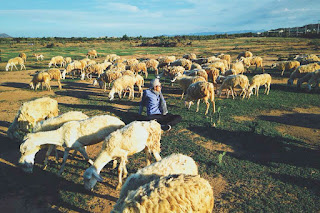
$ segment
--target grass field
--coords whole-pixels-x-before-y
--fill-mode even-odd
[[[236,100],[215,97],[217,113],[205,115],[205,104],[201,103],[199,112],[195,113],[195,105],[188,111],[180,98],[181,90],[175,85],[171,86],[168,80],[163,80],[163,91],[170,113],[182,115],[183,120],[169,132],[164,133],[161,140],[162,156],[178,152],[192,157],[198,163],[200,175],[209,181],[213,188],[215,199],[215,212],[320,212],[320,165],[319,161],[320,117],[320,90],[309,92],[285,85],[289,72],[282,76],[276,71],[270,69],[270,65],[280,57],[287,57],[291,54],[304,53],[317,53],[318,49],[313,40],[293,38],[242,38],[240,39],[224,39],[204,41],[194,41],[191,46],[176,48],[137,47],[135,43],[126,42],[61,44],[57,47],[47,48],[43,45],[36,44],[32,47],[18,43],[12,47],[1,45],[2,55],[0,70],[3,71],[7,60],[16,56],[20,52],[25,52],[28,56],[26,66],[28,72],[46,68],[51,57],[56,55],[69,56],[76,59],[83,58],[89,49],[96,49],[100,56],[97,61],[101,62],[106,54],[113,53],[126,57],[156,57],[160,55],[175,55],[179,57],[186,53],[193,52],[200,56],[206,57],[218,52],[231,54],[233,62],[239,52],[248,49],[265,60],[265,72],[272,74],[273,80],[269,96],[264,95],[261,88],[259,98],[255,96],[243,100],[236,96]],[[1,164],[0,183],[2,204],[14,205],[14,197],[19,207],[27,212],[109,212],[117,199],[118,193],[115,189],[117,182],[117,171],[108,166],[102,170],[103,183],[98,183],[93,192],[84,191],[82,174],[89,165],[79,156],[69,158],[63,177],[56,176],[60,167],[51,160],[46,172],[41,169],[43,153],[37,155],[36,166],[32,175],[26,175],[14,166],[18,160],[6,154],[14,152],[18,159],[19,146],[7,138],[1,129],[1,144],[4,148],[0,153]],[[27,88],[26,83],[16,86],[19,82],[12,82],[1,81],[0,94],[18,92],[28,93],[27,97],[11,101],[21,103],[33,97],[47,95],[60,100],[64,99],[68,100],[58,104],[61,113],[73,110],[80,110],[89,115],[111,114],[117,116],[127,123],[132,121],[132,115],[138,111],[139,97],[132,101],[126,99],[109,102],[106,93],[90,85],[91,82],[67,79],[60,92],[55,85],[52,94],[45,91],[33,92]],[[139,168],[145,166],[145,157],[142,152],[129,158],[127,166],[129,173],[133,173]],[[44,53],[46,60],[38,63],[31,56],[32,52]],[[0,121],[4,129],[8,127],[11,116],[13,120],[15,110],[9,111],[12,115]],[[146,81],[146,85],[155,76],[151,74]],[[27,71],[14,71],[17,75]],[[2,106],[2,114],[6,113]],[[253,77],[252,72],[248,77]]]

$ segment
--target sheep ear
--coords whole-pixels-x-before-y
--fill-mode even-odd
[[[97,180],[98,182],[102,182],[103,180],[104,179],[100,176],[102,175],[100,175],[95,172],[94,171],[93,175]]]

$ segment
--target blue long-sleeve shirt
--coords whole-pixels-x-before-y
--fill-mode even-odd
[[[146,106],[147,110],[147,115],[160,114],[164,114],[164,115],[168,113],[166,103],[163,97],[162,93],[158,93],[158,94],[152,90],[148,89],[146,90],[144,90],[143,93],[142,99],[140,103],[139,114],[141,114],[143,110],[143,107]]]

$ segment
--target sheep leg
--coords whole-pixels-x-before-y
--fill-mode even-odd
[[[63,161],[60,169],[58,173],[59,176],[61,176],[61,175],[64,170],[65,164],[66,164],[66,160],[67,160],[70,149],[71,148],[66,148],[64,152],[63,159]]]
[[[231,93],[234,100],[235,97],[234,92],[232,88],[231,87]]]
[[[122,184],[122,171],[125,169],[123,169],[125,166],[126,158],[128,157],[124,156],[122,158],[121,156],[120,164],[118,168],[118,182],[119,180],[118,184],[116,188],[116,190],[119,190],[121,188]]]
[[[14,64],[13,64],[16,69],[17,70],[18,70],[16,65]]]
[[[203,99],[205,100],[206,107],[206,110],[205,115],[207,115],[209,108],[210,104],[207,99]]]
[[[270,83],[268,83],[267,86],[267,93],[266,93],[268,96],[270,89]]]
[[[256,92],[257,98],[259,94],[259,90],[260,86],[257,86]]]
[[[181,101],[183,99],[184,95],[184,91],[182,92]]]
[[[54,147],[54,145],[49,145],[48,149],[46,153],[44,161],[44,165],[43,170],[46,170],[48,161],[48,159]]]
[[[199,110],[200,99],[198,99],[197,103],[197,107],[196,112],[200,111]]]
[[[112,169],[115,169],[117,165],[117,160],[113,160],[113,164]]]
[[[146,148],[145,146],[144,152],[145,150],[146,158],[147,166],[151,164],[152,155],[151,157],[150,152],[150,151],[147,146]]]
[[[85,151],[85,147],[78,147],[76,150],[80,152],[82,154],[86,161],[92,165],[93,165],[94,162],[91,160],[87,154],[86,149]]]

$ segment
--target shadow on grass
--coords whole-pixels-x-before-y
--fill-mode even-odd
[[[11,82],[4,82],[6,83],[2,83],[1,86],[11,87],[13,88],[17,88],[21,89],[22,88],[28,88],[29,90],[30,86],[29,85],[25,83]]]
[[[320,192],[320,181],[315,179],[299,177],[289,175],[285,174],[281,174],[271,173],[270,174],[273,178],[289,184],[298,186],[302,188],[306,188],[311,191],[312,191],[316,194],[319,194]]]
[[[301,167],[320,168],[320,166],[317,161],[319,154],[319,150],[314,150],[303,147],[305,144],[299,141],[276,136],[266,136],[262,134],[258,134],[253,132],[237,131],[236,132],[207,127],[201,127],[196,126],[192,127],[189,127],[189,130],[215,141],[231,146],[236,151],[230,154],[240,159],[248,160],[267,165],[272,162],[284,163]]]
[[[60,212],[59,208],[67,209],[68,211],[83,212],[88,212],[85,208],[86,204],[84,203],[74,202],[80,197],[89,195],[99,197],[116,202],[117,198],[109,195],[103,195],[86,191],[83,185],[70,181],[51,172],[43,170],[39,166],[34,166],[34,170],[32,174],[25,173],[17,166],[20,155],[19,152],[19,144],[15,143],[7,138],[0,136],[0,143],[1,147],[0,154],[0,197],[15,201],[13,206],[12,202],[6,203],[0,202],[0,208],[15,209],[16,212]],[[42,163],[42,159],[41,155],[44,155],[46,150],[41,150],[36,157],[36,161]],[[71,196],[67,199],[62,197],[63,193],[65,197]],[[54,165],[60,168],[60,165]],[[66,195],[67,191],[70,195]]]
[[[279,116],[267,116],[265,115],[257,117],[262,120],[284,124],[293,126],[297,126],[309,128],[320,129],[320,114],[304,113],[290,113]]]

